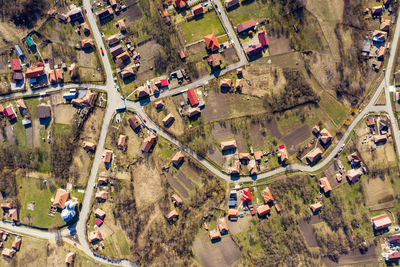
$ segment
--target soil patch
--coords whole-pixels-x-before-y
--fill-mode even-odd
[[[40,131],[40,124],[39,119],[35,119],[32,121],[33,137],[33,145],[35,148],[39,148],[41,146]]]
[[[34,146],[33,145],[33,129],[32,127],[28,127],[27,129],[26,127],[26,145],[30,147]]]
[[[267,120],[266,124],[266,128],[267,128],[269,133],[273,136],[279,139],[280,139],[282,135],[281,134],[279,130],[278,125],[275,119],[273,118],[269,120]]]
[[[11,125],[9,125],[5,127],[6,134],[8,142],[12,144],[15,144],[15,138],[13,130]]]
[[[237,144],[238,151],[243,153],[247,152],[247,148],[244,140],[243,135],[241,130],[237,131],[234,136]]]
[[[366,202],[367,206],[371,208],[373,206],[386,203],[391,202],[394,200],[394,192],[392,187],[390,183],[387,178],[383,175],[381,179],[380,177],[375,178],[363,179],[362,182],[366,197]]]
[[[71,106],[73,105],[58,105],[54,107],[54,111],[55,121],[56,123],[67,124],[71,124],[73,119],[74,113],[75,115],[75,109]]]
[[[268,34],[269,44],[269,48],[270,56],[273,56],[290,52],[291,51],[289,41],[289,39],[288,39],[283,36],[278,34],[273,34],[275,35]]]
[[[228,66],[234,63],[238,62],[238,58],[236,54],[234,47],[231,47],[224,50],[223,55],[225,61],[225,65]]]
[[[177,179],[173,177],[169,172],[166,176],[167,179],[170,185],[176,189],[182,197],[187,198],[189,197],[189,195],[186,189],[179,183]]]
[[[260,147],[264,145],[265,133],[265,132],[263,133],[264,130],[262,130],[260,124],[255,123],[251,123],[250,130],[251,128],[251,141],[254,148]]]
[[[219,140],[228,139],[232,137],[232,134],[231,125],[226,123],[217,123],[213,125],[212,132],[214,138]]]
[[[208,157],[219,165],[223,163],[223,157],[221,152],[215,147],[210,147],[210,148],[207,154]]]
[[[126,17],[126,18],[129,22],[133,22],[141,18],[142,16],[142,14],[139,6],[137,2],[139,1],[137,0],[126,0],[127,11],[121,12],[119,16],[122,17]]]
[[[309,125],[307,124],[303,124],[303,125],[293,130],[288,134],[284,136],[280,139],[285,143],[289,153],[294,154],[297,150],[297,145],[302,142],[309,138],[311,134]]]
[[[202,115],[205,121],[208,122],[222,118],[225,118],[229,116],[229,111],[227,108],[227,103],[226,96],[220,92],[215,90],[211,90],[207,93],[209,94],[208,99],[206,106],[202,112]]]
[[[137,84],[142,84],[146,81],[153,78],[154,76],[153,70],[149,69],[154,66],[154,56],[158,50],[163,48],[154,40],[150,41],[145,43],[137,47],[137,51],[141,56],[141,65],[137,74],[136,83]]]
[[[318,245],[316,237],[315,237],[312,225],[324,221],[318,216],[312,216],[310,221],[306,221],[305,219],[299,219],[298,222],[301,232],[302,230],[303,235],[305,238],[309,247],[318,247]]]
[[[375,246],[370,246],[372,247],[369,247],[367,252],[363,254],[361,254],[359,250],[354,250],[349,253],[349,254],[340,256],[339,259],[338,263],[332,261],[328,258],[324,256],[323,261],[327,267],[342,265],[356,265],[360,266],[361,265],[373,263],[377,263],[377,259],[376,248]]]
[[[182,171],[179,171],[177,174],[177,176],[181,182],[185,185],[185,187],[189,189],[190,191],[194,189],[193,185],[190,179],[188,179]]]
[[[207,236],[203,234],[199,234],[195,239],[194,244],[195,252],[199,259],[202,266],[206,267],[210,267],[219,266],[219,267],[226,266],[232,266],[235,262],[239,260],[241,256],[239,249],[230,236],[227,236],[221,239],[221,241],[215,243],[211,243]]]

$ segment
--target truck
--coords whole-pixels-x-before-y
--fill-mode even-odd
[[[119,106],[121,107],[117,107],[116,110],[117,113],[125,112],[126,110],[126,106]]]

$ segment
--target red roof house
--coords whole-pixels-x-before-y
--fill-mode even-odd
[[[17,59],[12,59],[11,62],[11,69],[14,71],[20,71],[21,69],[20,61]]]
[[[33,78],[38,77],[44,74],[44,68],[43,66],[40,66],[36,67],[30,67],[28,70],[27,68],[25,75],[26,73],[26,78]]]
[[[203,8],[204,7],[200,4],[197,5],[192,8],[193,15],[196,16],[202,15],[204,11]]]
[[[166,79],[161,79],[160,81],[160,85],[161,87],[165,87],[168,86],[168,80]]]
[[[215,35],[213,34],[211,34],[204,37],[204,39],[206,44],[206,48],[211,51],[215,51],[215,50],[219,49],[219,44],[217,39]]]
[[[4,110],[4,114],[7,118],[10,121],[16,118],[16,115],[12,106],[11,105],[7,106]]]
[[[190,104],[192,107],[198,105],[199,103],[199,101],[195,92],[194,89],[189,89],[187,92],[187,94]]]
[[[240,33],[255,27],[256,25],[256,21],[254,19],[250,19],[250,20],[243,22],[237,25],[237,32]]]
[[[249,46],[246,51],[247,55],[250,57],[255,56],[259,54],[263,51],[263,47],[260,42],[259,44]]]
[[[258,33],[258,37],[260,44],[264,47],[269,45],[269,44],[265,31],[259,31]]]
[[[372,219],[374,229],[378,231],[379,230],[386,228],[387,228],[393,223],[387,215],[383,215],[376,218]]]
[[[248,201],[252,201],[252,198],[251,193],[249,188],[244,188],[246,189],[243,189],[242,201],[244,202]]]
[[[186,7],[187,5],[188,0],[173,0],[173,4],[176,9],[181,9]]]

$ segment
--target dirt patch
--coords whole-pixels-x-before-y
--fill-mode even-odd
[[[185,186],[187,188],[191,191],[194,189],[193,185],[190,179],[187,178],[185,174],[181,171],[180,170],[177,174],[177,176],[179,179]]]
[[[27,30],[22,27],[16,27],[11,23],[7,23],[9,22],[2,21],[0,24],[0,38],[3,42],[0,42],[0,50],[2,50],[6,48],[14,45],[19,42],[22,37],[26,34]]]
[[[303,235],[305,238],[309,247],[318,247],[317,239],[316,238],[314,234],[313,226],[312,225],[323,221],[322,218],[321,218],[317,216],[312,216],[310,221],[307,221],[303,219],[299,219],[298,221],[299,227],[303,234]]]
[[[208,152],[207,155],[208,157],[219,165],[223,163],[223,157],[221,152],[215,147],[210,147]]]
[[[120,13],[121,18],[122,17],[126,17],[126,18],[129,22],[133,22],[141,18],[142,17],[142,13],[140,8],[137,2],[139,1],[137,0],[126,0],[125,5],[127,6],[127,10]]]
[[[334,189],[341,185],[342,184],[346,183],[345,182],[344,179],[340,184],[336,179],[336,175],[339,171],[339,168],[335,159],[328,167],[325,171],[325,175],[328,179],[333,189]]]
[[[144,43],[137,47],[137,52],[140,53],[141,57],[141,65],[137,74],[136,83],[137,84],[141,84],[150,79],[154,77],[153,71],[149,68],[154,67],[154,56],[159,49],[162,48],[155,40],[151,40],[151,41]]]
[[[32,121],[33,137],[33,145],[35,148],[39,148],[41,146],[40,133],[40,124],[39,119],[35,119]]]
[[[224,122],[225,123],[217,123],[213,125],[212,130],[212,135],[213,135],[215,139],[221,140],[228,139],[232,137],[232,134],[231,125]]]
[[[67,124],[72,124],[73,117],[75,113],[75,109],[70,105],[58,105],[53,108],[53,109],[55,120],[56,123]]]
[[[30,147],[34,146],[33,145],[33,129],[32,127],[28,127],[27,129],[26,127],[26,145]]]
[[[89,117],[85,123],[84,127],[82,131],[81,138],[79,138],[83,141],[84,140],[95,142],[97,143],[97,142],[101,129],[103,120],[105,112],[105,109],[101,108],[95,108],[93,112]]]
[[[230,236],[227,236],[221,239],[221,241],[215,243],[211,243],[207,235],[201,234],[196,237],[194,242],[194,246],[195,252],[200,261],[201,265],[205,267],[209,267],[220,266],[218,267],[227,266],[232,266],[235,262],[239,260],[241,256],[239,249]]]
[[[290,52],[291,51],[290,46],[289,39],[288,39],[283,36],[279,34],[273,34],[273,35],[269,32],[268,31],[269,48],[270,56],[273,56]]]
[[[297,145],[301,143],[311,136],[311,134],[309,125],[307,124],[303,124],[303,125],[295,129],[288,134],[284,136],[280,139],[285,143],[289,153],[294,154],[297,150]]]
[[[375,246],[370,246],[367,252],[363,254],[361,254],[359,250],[354,250],[347,254],[348,255],[343,255],[339,256],[339,260],[337,263],[330,260],[329,258],[325,257],[323,259],[324,264],[329,267],[332,267],[340,265],[357,265],[357,266],[374,263],[377,263],[377,259],[376,248]]]
[[[242,218],[240,218],[236,221],[230,221],[226,218],[229,229],[230,234],[235,235],[243,231],[245,231],[249,229],[249,224],[252,218],[251,216],[246,216]]]
[[[172,174],[168,173],[166,176],[167,179],[170,185],[175,188],[182,197],[187,198],[189,197],[189,195],[186,189],[179,183],[177,179],[172,176]]]
[[[244,140],[243,135],[241,130],[238,130],[237,133],[234,134],[235,139],[237,144],[238,151],[243,153],[246,152],[247,152],[247,148]]]
[[[260,147],[264,145],[264,140],[266,136],[264,129],[261,129],[261,128],[260,124],[256,123],[251,123],[250,130],[251,128],[251,135],[250,133],[251,139],[251,141],[254,148]]]
[[[270,134],[271,135],[279,139],[280,139],[282,135],[281,134],[279,130],[278,125],[275,119],[273,118],[269,120],[267,120],[266,125],[266,129],[267,127],[268,131]]]
[[[225,49],[223,53],[222,52],[225,61],[225,65],[228,66],[234,63],[238,62],[238,58],[235,51],[234,47],[230,47],[230,48]]]
[[[382,176],[382,178],[377,177],[377,178],[362,179],[362,184],[365,192],[366,198],[366,202],[367,206],[371,208],[376,205],[384,204],[390,202],[394,201],[394,192],[392,187],[389,181],[384,177],[386,176]]]
[[[229,115],[229,110],[227,109],[227,105],[226,96],[220,92],[218,91],[210,90],[208,93],[208,101],[206,105],[206,106],[202,112],[202,115],[205,121],[208,122],[219,119],[228,117]]]
[[[15,144],[15,138],[13,130],[13,127],[10,125],[9,125],[5,127],[5,130],[8,142],[12,144]]]

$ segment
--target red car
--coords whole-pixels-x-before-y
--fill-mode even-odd
[[[84,9],[84,12],[87,13],[87,11],[88,10]]]
[[[104,56],[104,52],[102,47],[101,49],[101,53],[103,57]]]
[[[255,216],[255,212],[254,208],[250,208],[251,215],[254,216]]]

